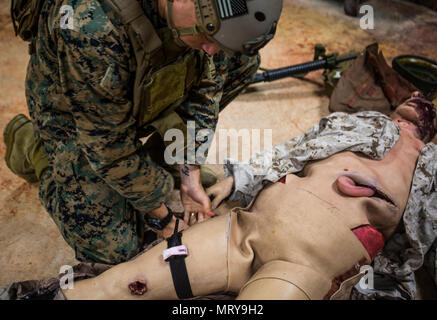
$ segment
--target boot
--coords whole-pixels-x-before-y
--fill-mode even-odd
[[[8,167],[12,172],[27,181],[31,183],[37,182],[43,170],[49,166],[48,158],[45,152],[43,144],[41,140],[36,138],[32,123],[24,114],[19,114],[10,121],[6,127],[3,134],[6,147],[6,153],[5,160]]]

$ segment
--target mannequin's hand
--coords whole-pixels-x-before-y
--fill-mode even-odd
[[[219,206],[222,201],[230,196],[234,185],[234,178],[231,176],[214,185],[207,189],[207,194],[211,199],[212,197],[212,208],[215,209]]]
[[[211,202],[200,182],[200,170],[198,166],[185,165],[181,165],[181,186],[180,188],[181,200],[184,207],[184,221],[190,226],[198,222],[202,222],[216,215],[211,208]]]

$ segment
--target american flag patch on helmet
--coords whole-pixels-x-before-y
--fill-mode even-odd
[[[247,0],[217,0],[217,4],[219,9],[220,14],[220,18],[223,20],[238,16],[240,16],[248,13],[247,2]]]

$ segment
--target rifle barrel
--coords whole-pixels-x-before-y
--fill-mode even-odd
[[[326,68],[329,61],[325,59],[323,60],[319,60],[287,67],[271,70],[266,71],[262,73],[257,73],[251,83],[270,82],[278,80],[300,74],[306,74],[306,73]],[[355,59],[359,56],[357,54],[352,56],[345,57],[336,60],[336,64],[347,61]]]

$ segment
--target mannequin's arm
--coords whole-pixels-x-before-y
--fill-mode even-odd
[[[293,284],[287,281],[282,279],[272,278],[261,278],[263,279],[258,279],[247,284],[237,297],[237,300],[309,300],[309,298],[303,291]]]
[[[270,261],[262,266],[242,288],[237,298],[239,300],[315,300],[313,299],[321,300],[328,292],[331,286],[331,281],[317,272],[305,266],[299,265],[284,261]]]

